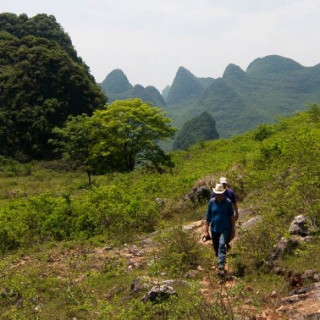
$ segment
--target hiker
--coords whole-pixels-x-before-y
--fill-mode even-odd
[[[237,221],[239,217],[237,201],[235,194],[232,189],[228,188],[227,187],[227,179],[224,177],[220,177],[219,179],[219,183],[223,185],[224,189],[226,190],[225,192],[225,196],[230,199],[233,205],[235,213],[235,221]],[[213,192],[212,198],[216,197],[215,196],[215,193]]]
[[[211,234],[213,246],[215,252],[215,256],[218,257],[218,266],[219,272],[217,273],[221,276],[225,274],[225,268],[227,249],[227,242],[234,237],[235,229],[235,222],[234,209],[231,200],[226,197],[225,194],[226,190],[222,184],[218,183],[213,190],[216,197],[210,199],[208,205],[206,216],[206,221],[204,233],[204,238],[205,236],[207,240],[210,237],[209,232],[209,225],[211,228]]]

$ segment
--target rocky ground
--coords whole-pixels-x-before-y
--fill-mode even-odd
[[[39,270],[39,277],[55,276],[62,280],[78,283],[83,282],[91,271],[101,272],[107,262],[123,260],[128,273],[134,270],[144,270],[152,258],[157,249],[157,244],[154,240],[156,233],[143,238],[135,245],[125,245],[121,248],[105,247],[98,247],[94,249],[86,249],[78,247],[62,250],[51,249],[46,256],[25,256],[16,261],[10,263],[4,271],[4,275],[15,270],[31,267],[35,270]],[[281,299],[280,304],[275,308],[273,303],[262,311],[257,309],[249,299],[239,308],[235,312],[241,314],[252,314],[247,319],[267,320],[284,319],[294,319],[298,320],[307,319],[313,320],[320,319],[320,273],[313,270],[308,270],[303,274],[291,274],[286,281],[291,281],[293,290],[288,296]],[[145,301],[154,299],[157,294],[175,294],[174,287],[177,280],[167,279],[164,273],[161,279],[144,276],[139,277],[129,284],[131,292],[139,292],[146,295],[141,299]],[[227,276],[222,279],[212,277],[199,265],[196,271],[197,275],[203,273],[200,293],[209,300],[213,292],[217,292],[226,303],[230,303],[228,293],[236,284],[238,280],[229,268]],[[248,229],[258,222],[260,218],[251,214],[250,210],[240,210],[240,216],[238,224],[238,228]],[[212,250],[211,241],[203,242],[202,238],[204,221],[200,220],[185,225],[182,229],[198,234],[200,243]],[[279,252],[276,254],[270,253],[271,264],[280,257],[283,250],[284,240],[277,245],[272,252]],[[4,288],[0,294],[2,298],[13,294],[9,289]],[[276,291],[269,294],[271,299],[278,299]],[[216,273],[214,262],[212,264],[212,274]],[[281,275],[282,270],[273,269]],[[233,242],[239,241],[239,237],[236,237]],[[105,295],[112,294],[109,289]],[[251,290],[250,286],[246,290]],[[305,234],[304,238],[309,235]]]

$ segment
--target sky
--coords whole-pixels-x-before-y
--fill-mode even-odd
[[[54,15],[57,21],[69,35],[78,54],[90,68],[91,73],[97,82],[102,82],[113,69],[122,69],[131,84],[152,85],[160,91],[172,83],[178,69],[181,65],[198,77],[220,78],[228,64],[233,63],[245,70],[254,59],[274,54],[292,59],[305,66],[312,66],[320,63],[320,0],[111,0],[0,0],[0,12],[25,13],[30,17],[40,13]]]

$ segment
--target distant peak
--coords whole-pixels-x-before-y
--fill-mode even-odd
[[[114,70],[110,72],[102,83],[102,86],[107,93],[110,92],[119,93],[124,92],[131,89],[132,87],[123,71],[120,69],[114,69]]]
[[[246,73],[238,66],[234,64],[229,64],[226,68],[225,70],[222,78],[231,78],[229,77],[235,78],[239,78],[243,79]]]
[[[200,97],[204,90],[204,87],[199,79],[193,75],[190,71],[180,65],[177,72],[169,92],[167,98],[167,102],[170,104],[180,103],[181,102],[191,98]]]
[[[136,89],[140,89],[138,90],[143,89],[145,88],[142,86],[143,85],[138,84],[136,84],[136,86],[135,84],[133,88]]]
[[[112,70],[107,76],[106,79],[112,77],[110,78],[117,76],[117,77],[121,76],[119,77],[125,77],[123,78],[127,79],[126,75],[124,73],[121,69],[116,69]]]
[[[188,71],[185,67],[181,66],[179,66],[178,71],[178,72],[181,71]]]
[[[177,74],[175,75],[185,75],[183,76],[188,75],[194,76],[189,70],[182,66],[180,66],[177,71]]]
[[[167,99],[169,92],[171,88],[168,84],[161,92],[161,96],[162,95],[164,99]]]
[[[252,74],[257,73],[255,74],[265,73],[263,74],[280,73],[294,71],[299,70],[303,68],[302,65],[291,59],[276,55],[271,55],[264,57],[255,59],[254,61],[250,63],[247,69],[247,72]]]

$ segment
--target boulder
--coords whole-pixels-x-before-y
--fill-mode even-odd
[[[195,230],[201,228],[205,225],[205,220],[199,220],[194,222],[193,222],[187,225],[183,226],[183,230],[186,231],[190,231]]]
[[[197,204],[204,203],[209,201],[211,197],[211,192],[209,187],[205,186],[202,186],[198,187],[193,187],[191,191],[187,194],[185,195],[184,199],[185,201],[190,200],[192,203]]]
[[[293,251],[298,245],[299,244],[298,241],[291,239],[292,238],[287,239],[283,237],[277,245],[275,245],[269,255],[268,260],[269,261],[273,261],[277,260],[282,257],[285,253],[289,253]]]
[[[154,302],[159,302],[162,300],[167,299],[171,296],[177,296],[177,294],[173,288],[174,287],[172,287],[168,285],[164,285],[162,286],[153,286],[151,290],[142,298],[142,301],[145,302],[150,301],[156,303]]]
[[[310,234],[309,228],[312,224],[311,225],[311,220],[307,217],[303,215],[297,215],[291,223],[289,229],[290,236],[291,235],[299,235],[304,237]]]
[[[290,296],[281,299],[282,306],[277,310],[279,314],[284,314],[292,320],[320,320],[320,305],[319,301],[320,297],[320,283],[313,283],[313,284],[296,289],[291,292]]]
[[[260,216],[256,216],[252,218],[245,222],[241,224],[240,229],[244,231],[248,231],[249,230],[259,223],[260,222],[262,221],[262,217]]]
[[[316,273],[316,271],[312,270],[307,270],[303,273],[302,278],[305,279],[313,280]]]
[[[140,279],[139,278],[135,278],[131,284],[130,287],[130,292],[131,294],[142,291],[143,290],[147,287],[147,284]]]

